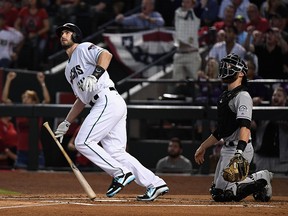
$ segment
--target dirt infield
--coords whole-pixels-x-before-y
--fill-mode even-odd
[[[235,215],[288,215],[288,177],[275,176],[272,183],[273,189],[273,196],[270,202],[265,203],[253,201],[253,197],[249,197],[240,202],[218,203],[212,201],[208,192],[213,176],[184,176],[164,175],[162,176],[168,184],[171,191],[153,202],[137,202],[135,199],[136,195],[144,193],[145,189],[133,182],[113,198],[107,198],[105,195],[107,189],[110,184],[111,179],[106,173],[83,173],[85,177],[97,194],[97,198],[93,201],[89,200],[72,172],[38,172],[16,171],[0,171],[0,215],[6,216],[17,215],[43,216],[50,215],[56,216],[77,215],[140,215],[155,215],[159,216],[164,215]]]

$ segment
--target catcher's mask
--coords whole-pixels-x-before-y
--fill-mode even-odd
[[[245,62],[237,55],[233,53],[232,53],[223,58],[221,60],[219,68],[219,73],[218,77],[222,79],[231,78],[235,76],[237,72],[243,72],[246,77],[248,70],[248,68]]]
[[[79,27],[78,28],[75,24],[69,23],[67,23],[63,25],[58,27],[56,30],[56,33],[59,38],[60,38],[63,30],[67,30],[73,32],[72,37],[73,42],[76,43],[80,43],[82,40],[82,33]]]

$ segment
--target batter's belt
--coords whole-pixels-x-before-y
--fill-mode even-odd
[[[92,108],[94,106],[96,102],[99,97],[99,96],[100,95],[96,94],[89,103],[89,104]],[[112,91],[118,91],[113,87],[109,87],[109,90]]]

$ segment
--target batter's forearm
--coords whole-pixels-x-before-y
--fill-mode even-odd
[[[69,112],[66,117],[66,120],[71,123],[75,120],[82,111],[84,109],[85,105],[81,100],[77,98]]]

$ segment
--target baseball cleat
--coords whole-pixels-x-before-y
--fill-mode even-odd
[[[266,186],[259,191],[254,193],[253,192],[253,196],[255,200],[256,201],[267,202],[271,199],[272,195],[272,187],[271,182],[273,178],[273,173],[268,171],[269,170],[263,170],[263,179],[266,180],[267,184]]]
[[[116,194],[124,187],[128,184],[135,180],[135,176],[130,172],[129,172],[125,174],[120,176],[114,177],[110,186],[106,194],[107,197],[112,197]]]
[[[165,184],[166,185],[162,185],[158,187],[155,187],[147,188],[146,193],[143,195],[141,195],[137,196],[137,200],[140,201],[151,201],[155,200],[158,196],[163,195],[167,193],[168,193],[169,189],[167,185]]]

